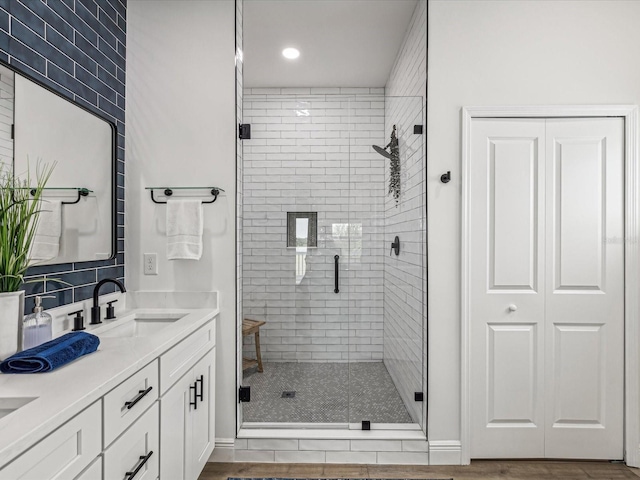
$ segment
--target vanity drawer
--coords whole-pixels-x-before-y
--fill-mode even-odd
[[[153,404],[159,395],[158,381],[158,362],[154,361],[123,382],[104,396],[104,447],[109,445]]]
[[[0,471],[0,480],[43,480],[50,479],[63,480],[76,478],[101,452],[101,409],[99,400],[57,429]]]
[[[203,355],[215,346],[215,319],[214,319],[186,338],[172,348],[160,357],[160,379],[161,395],[163,394],[188,371],[190,370]]]
[[[97,480],[102,479],[102,475],[103,461],[102,457],[98,457],[82,474],[73,480]]]
[[[135,480],[156,480],[159,473],[159,410],[158,403],[156,403],[140,418],[115,442],[104,452],[104,480],[121,480],[129,478],[135,478]]]

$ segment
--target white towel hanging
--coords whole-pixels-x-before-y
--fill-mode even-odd
[[[202,253],[203,214],[201,201],[196,199],[168,199],[167,204],[166,224],[167,226],[167,259],[172,260],[184,259],[193,260],[200,260]]]
[[[58,200],[48,200],[40,202],[38,221],[29,258],[34,261],[41,261],[50,260],[57,257],[59,253],[60,243],[60,239],[62,231],[62,202]]]

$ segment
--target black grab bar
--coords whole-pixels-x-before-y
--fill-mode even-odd
[[[335,284],[334,293],[338,294],[339,292],[339,255],[335,255],[334,257],[335,265]]]

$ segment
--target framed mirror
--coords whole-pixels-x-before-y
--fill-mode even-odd
[[[6,164],[12,163],[15,176],[24,178],[28,171],[33,180],[38,163],[56,164],[44,191],[42,210],[48,212],[45,221],[42,214],[38,232],[47,236],[47,249],[33,256],[35,265],[44,265],[114,259],[116,251],[116,197],[115,193],[116,145],[116,128],[114,124],[64,97],[5,64],[0,64],[0,161]]]

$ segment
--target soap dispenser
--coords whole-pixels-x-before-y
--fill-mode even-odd
[[[52,318],[50,314],[43,311],[42,302],[42,298],[56,298],[53,296],[35,296],[35,306],[32,313],[24,317],[23,324],[23,350],[34,347],[52,339]]]

